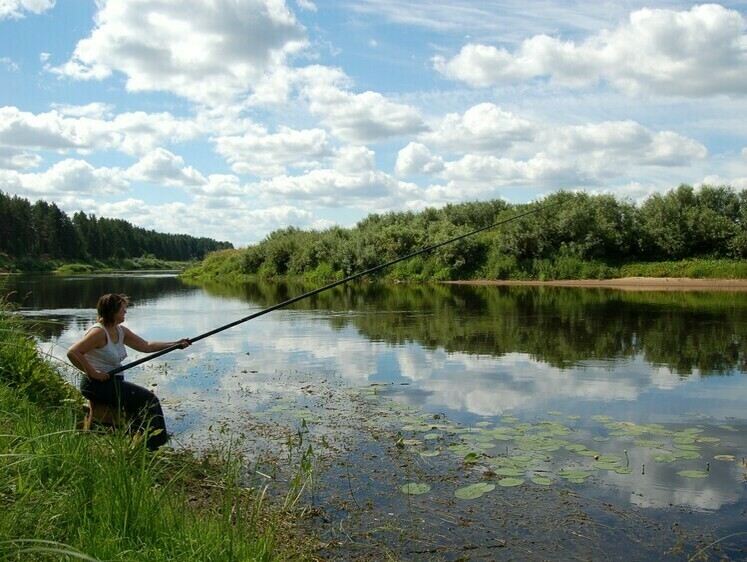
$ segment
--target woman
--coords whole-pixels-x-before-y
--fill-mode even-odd
[[[91,401],[125,409],[133,431],[148,429],[147,447],[153,451],[168,441],[163,412],[159,401],[155,394],[140,386],[124,380],[123,375],[110,376],[108,371],[120,366],[127,355],[126,346],[138,351],[148,353],[160,351],[175,345],[185,348],[191,344],[187,338],[171,342],[146,341],[123,325],[129,302],[128,296],[121,294],[106,294],[99,298],[97,305],[98,323],[89,329],[85,336],[71,347],[67,355],[72,364],[82,371],[81,390],[84,396]]]

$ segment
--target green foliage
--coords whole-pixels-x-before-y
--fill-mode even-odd
[[[9,196],[0,191],[0,252],[6,255],[13,263],[12,269],[24,271],[37,271],[55,269],[47,262],[84,262],[120,260],[157,260],[186,261],[201,259],[209,252],[232,247],[230,243],[185,235],[165,234],[136,227],[123,220],[102,218],[80,212],[74,213],[72,220],[54,204],[38,201],[32,205],[29,201],[17,196]],[[137,269],[147,268],[136,264]]]
[[[125,433],[102,435],[80,432],[71,408],[43,406],[27,400],[25,394],[0,383],[0,409],[4,414],[0,424],[0,517],[0,560],[92,559],[97,560],[269,560],[274,557],[276,516],[262,507],[259,494],[239,482],[238,473],[241,459],[227,455],[210,462],[208,458],[202,463],[184,453],[161,451],[153,455],[139,442],[132,442]],[[285,546],[290,556],[293,544]]]
[[[79,392],[64,381],[57,370],[39,354],[28,326],[22,318],[13,315],[13,310],[4,298],[0,298],[0,383],[19,390],[34,401],[43,404],[58,405],[69,402],[82,403]]]
[[[243,259],[232,273],[228,263],[219,274],[209,260],[194,272],[194,276],[239,275],[263,278],[288,277],[317,281],[330,281],[361,272],[481,228],[507,221],[499,226],[440,247],[377,273],[376,277],[393,280],[450,280],[478,278],[524,280],[583,279],[603,279],[620,275],[625,264],[701,258],[700,266],[687,268],[691,276],[710,276],[728,270],[730,277],[737,275],[738,267],[703,266],[711,260],[740,260],[747,256],[747,191],[737,192],[730,188],[705,186],[697,190],[684,185],[664,195],[653,195],[639,207],[611,196],[559,191],[538,204],[512,205],[500,200],[447,205],[443,208],[369,215],[348,230],[337,227],[324,231],[305,231],[292,227],[273,232],[259,243],[243,250]],[[510,219],[527,212],[532,213],[515,220]]]

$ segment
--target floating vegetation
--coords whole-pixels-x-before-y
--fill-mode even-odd
[[[663,453],[658,453],[651,456],[650,459],[652,462],[661,463],[671,463],[677,460],[677,458],[674,454],[667,452],[661,452]]]
[[[503,487],[513,487],[521,485],[524,483],[524,480],[520,478],[510,477],[499,479],[498,484]]]
[[[438,450],[432,450],[430,451],[421,451],[420,450],[419,455],[423,457],[435,457],[440,455],[440,451]]]
[[[455,491],[455,496],[458,498],[468,500],[476,499],[495,489],[495,485],[488,483],[478,483],[476,484],[470,485],[459,489]]]
[[[728,462],[735,461],[736,456],[732,455],[721,454],[719,455],[715,455],[714,458],[715,460],[724,461],[730,461]]]
[[[410,495],[421,495],[429,492],[431,488],[429,484],[423,483],[418,483],[413,482],[402,485],[399,489],[404,493]]]
[[[708,472],[700,470],[685,470],[677,472],[679,476],[687,478],[704,478],[708,477]]]
[[[531,478],[531,481],[536,484],[542,486],[548,486],[552,485],[553,481],[552,479],[548,477],[539,476]]]
[[[581,422],[571,424],[570,420],[582,420],[581,416],[567,416],[559,411],[549,410],[544,413],[556,419],[520,420],[517,416],[505,415],[492,422],[485,420],[466,426],[451,423],[444,417],[438,417],[438,430],[431,417],[410,415],[399,417],[405,424],[400,432],[403,444],[433,443],[436,439],[442,445],[436,450],[417,451],[423,457],[433,457],[442,453],[453,456],[463,471],[486,470],[497,478],[495,484],[473,485],[458,489],[455,493],[460,499],[476,499],[488,491],[489,486],[511,487],[529,483],[541,486],[584,484],[594,475],[604,479],[607,472],[623,477],[634,473],[633,460],[639,475],[646,476],[644,462],[672,465],[680,476],[688,478],[706,478],[708,471],[688,470],[677,464],[716,454],[711,448],[722,443],[721,436],[710,434],[705,426],[674,427],[656,423],[639,424],[615,419],[608,415],[596,415]],[[712,458],[724,461],[735,461],[735,455],[722,454]],[[423,493],[421,487],[412,483],[412,490],[405,493]],[[718,426],[723,431],[730,431],[730,426]]]

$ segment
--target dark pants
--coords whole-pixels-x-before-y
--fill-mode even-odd
[[[125,410],[132,431],[136,431],[148,429],[147,447],[152,450],[156,449],[168,441],[163,411],[160,402],[154,393],[136,384],[126,381],[122,377],[112,376],[106,381],[97,381],[85,376],[81,382],[81,390],[84,396],[89,400]]]

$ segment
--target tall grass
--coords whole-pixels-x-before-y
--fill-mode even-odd
[[[0,298],[0,482],[0,560],[46,560],[73,559],[166,561],[171,560],[266,560],[303,557],[298,548],[287,542],[278,547],[276,537],[281,518],[265,503],[262,490],[244,486],[241,479],[242,459],[229,451],[213,458],[198,459],[187,452],[164,450],[153,453],[123,432],[104,433],[80,431],[80,405],[67,394],[77,392],[60,379],[54,383],[54,367],[32,352],[34,344]],[[22,378],[28,375],[34,384]]]

